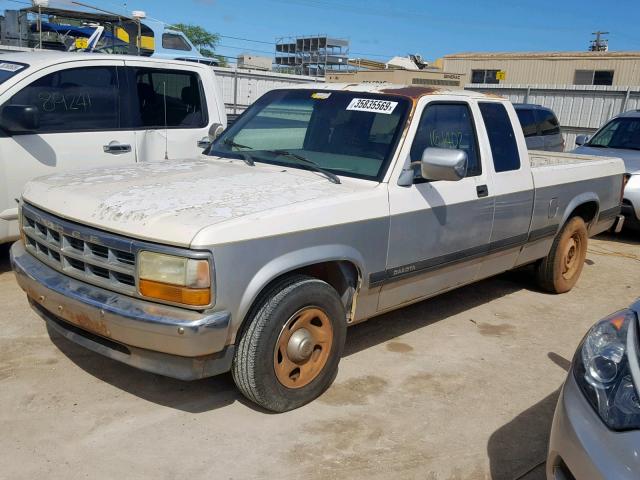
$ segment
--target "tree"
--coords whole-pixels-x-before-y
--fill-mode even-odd
[[[215,54],[215,49],[220,40],[220,36],[218,34],[210,32],[199,26],[191,24],[184,24],[180,23],[172,26],[175,30],[182,31],[185,35],[194,45],[203,56],[217,59],[221,66],[225,66],[226,62],[222,56]]]

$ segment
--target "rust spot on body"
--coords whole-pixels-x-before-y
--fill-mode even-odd
[[[103,322],[99,321],[94,321],[90,319],[88,315],[81,313],[76,314],[72,314],[69,320],[73,323],[84,329],[105,337],[109,337],[110,333],[107,327]]]

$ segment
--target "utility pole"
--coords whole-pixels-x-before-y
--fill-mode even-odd
[[[590,43],[589,51],[598,52],[604,52],[608,51],[608,40],[601,37],[610,33],[611,32],[600,31],[596,31],[591,34],[596,36],[595,40],[591,40],[591,45]]]

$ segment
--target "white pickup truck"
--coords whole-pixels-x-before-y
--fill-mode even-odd
[[[16,239],[18,235],[18,200],[26,182],[32,178],[57,172],[106,166],[122,166],[165,159],[192,158],[202,152],[210,129],[226,127],[226,115],[213,70],[205,65],[161,59],[110,55],[52,52],[7,53],[0,56],[0,243]]]
[[[541,288],[558,293],[572,289],[582,270],[589,236],[619,225],[624,166],[620,159],[528,151],[515,111],[505,99],[470,92],[387,85],[332,85],[269,91],[255,103],[198,158],[193,161],[149,163],[128,167],[56,175],[30,182],[23,193],[21,209],[22,240],[11,248],[12,265],[33,307],[54,330],[85,347],[138,368],[181,379],[196,379],[230,371],[243,394],[263,407],[277,412],[295,408],[319,396],[334,379],[349,325],[522,265],[535,264]]]

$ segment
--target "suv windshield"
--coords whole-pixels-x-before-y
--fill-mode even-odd
[[[20,63],[12,62],[0,61],[0,84],[1,84],[18,73],[19,72],[27,67],[28,65]]]
[[[619,118],[611,121],[604,127],[588,142],[587,146],[598,147],[602,147],[618,149],[625,149],[640,150],[640,118]]]
[[[214,143],[207,154],[288,166],[296,168],[310,169],[317,167],[339,175],[378,180],[383,176],[404,126],[409,104],[408,100],[400,97],[377,95],[358,92],[297,90],[275,90],[267,93],[256,102],[226,131]],[[293,155],[304,157],[305,161],[294,158]]]

